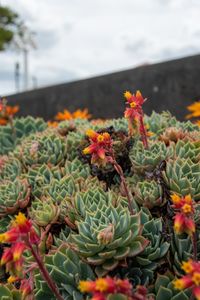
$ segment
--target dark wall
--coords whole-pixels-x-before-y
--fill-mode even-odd
[[[41,116],[46,119],[50,119],[58,112],[66,108],[72,111],[79,108],[88,108],[93,116],[102,118],[118,117],[122,115],[124,110],[124,104],[123,93],[126,89],[133,91],[140,89],[143,95],[148,98],[144,108],[145,112],[149,114],[153,110],[159,112],[163,110],[169,110],[179,119],[183,119],[186,113],[186,106],[194,101],[200,99],[200,55],[157,64],[141,66],[133,69],[93,78],[48,87],[9,96],[7,98],[11,104],[20,104],[20,114],[25,115],[30,114],[34,116]]]

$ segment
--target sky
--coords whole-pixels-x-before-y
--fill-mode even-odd
[[[10,6],[17,12],[31,30],[35,33],[37,49],[29,51],[29,89],[33,88],[33,82],[37,81],[37,87],[52,85],[100,75],[131,68],[144,64],[149,64],[173,59],[200,53],[200,24],[199,20],[200,10],[200,0],[56,0],[1,0],[1,4]],[[0,95],[12,94],[16,91],[14,77],[14,71],[16,62],[20,63],[21,82],[19,82],[23,91],[23,55],[12,47],[4,52],[0,52]]]

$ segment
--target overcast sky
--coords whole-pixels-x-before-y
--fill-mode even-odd
[[[32,88],[32,77],[37,77],[38,86],[44,86],[93,76],[134,67],[141,64],[158,62],[171,59],[200,53],[200,0],[56,0],[1,0],[1,4],[10,6],[17,11],[28,26],[36,33],[37,50],[31,51],[29,59],[30,75],[29,84]],[[23,59],[22,54],[10,50],[0,53],[0,95],[9,94],[15,92],[14,75],[14,65],[18,60],[21,65],[21,73],[23,73]]]

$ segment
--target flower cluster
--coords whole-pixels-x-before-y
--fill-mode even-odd
[[[80,281],[79,286],[80,291],[84,293],[91,293],[92,295],[92,299],[90,300],[106,300],[111,295],[115,295],[120,294],[126,297],[122,299],[136,300],[145,300],[146,298],[146,289],[143,287],[138,287],[136,292],[135,293],[133,292],[133,288],[131,284],[128,280],[124,280],[108,277],[104,278],[99,278],[94,281]]]
[[[129,106],[129,107],[126,108],[124,115],[128,120],[129,128],[129,134],[132,135],[133,135],[133,125],[135,121],[138,127],[143,143],[146,148],[148,148],[147,133],[144,124],[143,119],[144,115],[142,107],[143,103],[147,100],[145,99],[144,99],[140,91],[137,91],[135,95],[128,91],[127,90],[124,94],[124,96],[126,99]]]
[[[3,100],[0,100],[0,125],[5,125],[9,122],[10,118],[14,116],[19,110],[19,106],[9,106],[5,103],[7,103],[5,99],[1,99]]]
[[[55,115],[55,120],[60,121],[68,120],[79,119],[86,119],[86,120],[91,118],[91,114],[89,114],[88,109],[81,110],[79,109],[72,113],[69,111],[65,109],[63,112],[58,112],[56,116]]]
[[[195,231],[195,224],[193,218],[194,213],[194,209],[192,199],[190,195],[185,196],[181,197],[175,194],[174,193],[171,197],[173,204],[172,206],[177,212],[174,219],[174,229],[177,234],[186,233],[190,235],[192,235]]]
[[[15,220],[11,223],[11,228],[7,232],[0,234],[0,243],[7,243],[11,244],[11,247],[4,248],[4,251],[0,262],[1,266],[6,264],[6,272],[9,272],[10,276],[8,279],[8,282],[11,283],[17,280],[24,278],[24,270],[23,265],[24,261],[23,256],[23,252],[30,247],[30,244],[38,244],[39,238],[34,229],[30,220],[27,219],[24,214],[20,213],[15,217]],[[29,280],[23,279],[21,282],[21,288],[23,297],[24,297],[31,292],[31,284]]]
[[[186,262],[183,262],[182,267],[186,274],[182,278],[174,280],[174,287],[177,289],[181,290],[191,288],[194,296],[198,300],[200,300],[200,262],[192,261],[194,260],[190,260]]]
[[[88,136],[90,141],[90,145],[83,150],[83,154],[88,155],[86,154],[91,154],[92,156],[91,162],[94,163],[99,164],[103,164],[107,163],[108,159],[108,156],[105,155],[107,154],[109,155],[112,149],[112,140],[109,133],[105,132],[101,134],[98,133],[93,130],[90,129],[86,131],[86,135]]]

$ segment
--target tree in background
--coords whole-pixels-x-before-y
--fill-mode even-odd
[[[18,27],[18,14],[13,11],[9,8],[5,6],[0,5],[0,51],[1,51],[5,50],[7,46],[11,43],[14,37],[16,31]]]

